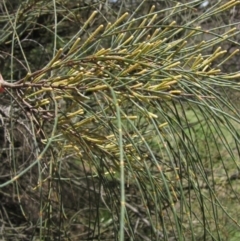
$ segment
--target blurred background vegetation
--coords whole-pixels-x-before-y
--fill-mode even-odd
[[[196,0],[188,1],[144,0],[88,0],[80,1],[58,0],[49,1],[41,0],[2,0],[0,4],[0,71],[5,81],[1,83],[5,90],[0,96],[0,240],[220,240],[236,241],[240,237],[239,200],[239,128],[239,70],[240,8],[239,1],[215,0],[208,1]]]

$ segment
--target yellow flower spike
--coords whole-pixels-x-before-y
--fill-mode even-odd
[[[72,117],[73,117],[77,115],[83,115],[84,114],[84,110],[82,109],[78,109],[80,110],[75,111],[77,112],[67,113],[67,117],[71,118]]]
[[[123,54],[128,52],[128,50],[127,49],[123,49],[117,52],[120,54]]]
[[[58,76],[53,79],[49,79],[50,82],[54,83],[62,80],[66,80],[66,76],[64,77],[62,77]]]
[[[98,144],[104,144],[106,140],[107,139],[97,139],[84,135],[81,136],[88,141]]]
[[[127,11],[126,13],[125,13],[112,24],[108,29],[108,30],[112,29],[118,25],[120,23],[129,15]]]
[[[26,99],[28,99],[37,95],[42,94],[40,93],[45,93],[47,91],[52,91],[52,88],[41,88],[41,90],[39,90],[27,96],[26,95]]]
[[[202,67],[206,65],[210,65],[212,62],[214,60],[220,56],[221,55],[226,53],[228,51],[225,50],[217,53],[215,50],[215,53],[210,57],[203,61],[201,65],[199,66]],[[217,49],[222,49],[220,47]]]
[[[210,65],[205,65],[202,71],[203,72],[205,72],[209,66]]]
[[[73,68],[69,70],[66,75],[65,79],[70,77],[74,77],[73,76],[78,74],[80,72],[78,70],[76,71],[77,70]],[[53,81],[56,81],[54,80],[57,78],[53,79]]]
[[[228,56],[227,57],[227,58],[222,61],[222,62],[217,65],[217,67],[221,66],[223,64],[231,58],[240,51],[238,50],[240,49],[236,49],[233,53]]]
[[[183,68],[188,68],[189,67],[188,64],[190,65],[191,62],[192,64],[194,56],[191,55],[190,58],[186,59],[186,62],[183,64]]]
[[[64,98],[64,96],[57,96],[56,95],[55,100],[60,100]]]
[[[45,91],[45,92],[54,90],[51,88],[53,87],[41,87],[41,91]],[[36,92],[35,91],[35,93],[36,93]]]
[[[172,27],[176,24],[176,21],[174,21],[168,25],[162,32],[161,30],[159,37],[164,34]],[[181,28],[180,30],[182,30]]]
[[[147,26],[149,26],[154,22],[158,15],[156,14],[154,14],[154,15],[150,21],[149,22]]]
[[[134,18],[129,22],[128,23],[126,30],[130,30],[132,27],[132,26],[136,21],[136,19]]]
[[[140,66],[139,65],[137,62],[136,64],[132,65],[130,65],[130,67],[121,73],[121,76],[123,76],[131,72]]]
[[[121,46],[124,46],[128,44],[134,37],[132,34],[127,40],[125,40]]]
[[[147,22],[147,18],[148,17],[144,18],[140,25],[137,27],[140,29],[144,27],[145,27],[145,23]]]
[[[145,74],[148,70],[146,69],[145,69],[141,70],[141,71],[136,73],[136,75],[141,75]]]
[[[182,91],[180,90],[173,90],[168,92],[173,95],[178,95],[182,93]]]
[[[167,45],[163,51],[163,53],[165,53],[169,51],[169,50],[175,46],[176,45],[174,45],[171,43],[167,44]]]
[[[151,90],[158,90],[159,86],[160,85],[151,85],[151,87],[150,85],[148,89]]]
[[[160,129],[161,129],[169,124],[166,122],[161,124],[157,127]]]
[[[86,45],[92,41],[92,39],[105,27],[102,25],[100,25],[89,37],[84,43],[81,47],[81,49],[85,47]]]
[[[68,84],[73,84],[78,82],[83,79],[84,73],[82,72],[78,72],[80,73],[73,78],[68,80]]]
[[[179,61],[176,62],[171,64],[165,67],[164,66],[164,70],[168,70],[181,64],[181,62]]]
[[[214,52],[212,55],[214,55],[218,53],[222,48],[219,46]]]
[[[163,85],[165,86],[160,86],[156,89],[153,90],[157,91],[161,91],[168,90],[171,88],[169,85]]]
[[[133,145],[131,144],[126,144],[125,147],[126,149],[130,148],[129,149],[131,148],[132,150]]]
[[[138,118],[138,116],[124,116],[121,118],[125,119],[134,120]]]
[[[68,52],[68,54],[70,54],[74,52],[78,46],[79,42],[80,42],[81,38],[77,38],[76,40]]]
[[[27,73],[27,74],[24,79],[23,82],[24,83],[26,83],[29,79],[31,77],[31,73]]]
[[[240,3],[240,1],[239,1],[234,0],[230,1],[222,5],[218,8],[217,7],[216,11],[220,11],[227,10],[227,9],[232,7]]]
[[[147,43],[145,47],[142,49],[141,54],[144,54],[149,52],[150,50],[150,48],[151,50],[154,45],[153,43]]]
[[[181,78],[182,78],[182,75],[175,75],[177,76],[168,77],[161,80],[163,82],[160,84],[165,84],[170,83],[168,82],[173,80],[176,81]]]
[[[162,40],[153,41],[155,42],[151,43],[155,46],[152,48],[156,49],[160,46],[159,45],[163,44],[166,40],[166,38]]]
[[[184,48],[185,46],[188,42],[186,40],[184,41],[183,42],[178,48],[176,51],[178,51]]]
[[[130,89],[134,89],[137,88],[142,87],[143,83],[139,83],[135,85],[130,87]]]
[[[183,40],[184,39],[179,39],[181,40],[174,41],[166,45],[168,46],[165,48],[164,47],[163,53],[167,52],[168,51],[172,48],[177,46],[179,49],[178,45],[179,47],[179,45]],[[174,50],[173,53],[174,54],[177,50]],[[167,58],[168,60],[171,58]]]
[[[149,42],[151,37],[151,35],[147,35],[146,39],[144,40],[147,42]]]
[[[68,145],[64,145],[64,149],[71,151],[72,151],[72,149],[76,150],[78,153],[78,155],[82,156],[80,149],[75,145],[70,144]]]
[[[239,73],[232,75],[230,75],[220,76],[225,79],[235,79],[240,78],[240,73]],[[239,84],[240,84],[240,83],[239,82]]]
[[[160,31],[160,29],[156,29],[152,35],[151,34],[150,39],[152,39],[156,36],[157,36]]]
[[[74,127],[77,128],[81,127],[81,126],[89,124],[93,122],[94,120],[95,122],[95,117],[88,117],[90,118],[86,118],[74,124]]]
[[[52,64],[52,67],[56,67],[61,65],[62,63],[63,62],[59,60],[57,61]]]
[[[141,52],[142,49],[146,44],[145,40],[144,42],[140,43],[138,46],[133,52],[130,56],[135,55],[135,51],[136,52],[140,50]]]
[[[221,70],[219,69],[212,69],[206,73],[209,75],[213,75],[221,73]]]
[[[163,86],[168,85],[169,86],[173,85],[177,83],[177,80],[173,80],[171,81],[164,82],[160,85]]]
[[[44,99],[42,100],[37,103],[37,107],[43,106],[46,105],[47,105],[51,102],[47,99]]]
[[[93,11],[93,12],[90,17],[89,17],[85,23],[82,28],[85,29],[90,22],[94,19],[98,12],[97,11]]]
[[[80,157],[84,157],[83,156],[79,148],[75,145],[71,146],[73,147],[73,149],[77,151],[78,155],[80,155]]]
[[[213,60],[219,57],[219,56],[224,54],[227,53],[227,50],[222,50],[224,51],[221,51],[215,55],[213,56]]]
[[[116,140],[115,139],[115,135],[112,134],[105,137],[109,140],[112,139]]]
[[[139,50],[134,50],[130,55],[126,55],[126,58],[132,59],[137,57],[135,56],[139,56],[139,53],[141,53],[141,50],[137,49]]]
[[[60,81],[55,81],[54,79],[54,82],[50,85],[55,88],[56,88],[56,87],[69,85],[69,83],[68,79],[64,79]]]
[[[227,36],[231,34],[237,30],[237,28],[235,27],[233,28],[232,28],[226,32],[224,33],[224,37],[226,35]],[[240,2],[239,1],[239,3],[240,3]]]
[[[151,10],[150,8],[149,14],[153,13],[155,9],[155,5],[152,5]]]
[[[88,77],[95,75],[93,73],[93,72],[88,71],[83,74]]]
[[[184,39],[188,39],[197,32],[198,32],[198,30],[202,29],[200,28],[202,27],[198,26],[188,34]]]
[[[55,56],[50,62],[47,66],[47,67],[51,67],[52,65],[56,63],[56,62],[60,57],[63,51],[63,48],[60,48]]]
[[[167,81],[160,84],[151,86],[150,85],[149,90],[157,91],[160,90],[169,89],[171,85],[175,84],[176,83],[178,82],[176,81]]]
[[[146,48],[147,45],[146,43],[146,46],[142,46],[143,48],[137,52],[133,57],[133,54],[131,57],[133,58],[134,57],[134,59],[139,59],[139,58],[143,53],[144,55],[143,49]],[[129,57],[130,57],[130,56],[129,55]]]
[[[44,74],[46,73],[42,74],[39,76],[35,78],[34,78],[32,82],[34,83],[38,83],[39,81],[39,80],[43,79],[46,74]]]
[[[105,28],[105,32],[110,28],[112,24],[109,22],[108,22],[106,27]]]
[[[117,147],[116,144],[106,144],[104,147],[104,149],[115,149],[116,151]]]
[[[178,11],[179,6],[181,6],[181,5],[178,1],[174,7],[173,5],[173,9],[172,7],[170,14],[168,15],[171,16],[175,13],[176,13],[177,9]]]
[[[155,118],[155,119],[159,117],[157,115],[150,112],[147,112],[149,117],[151,118]]]
[[[200,43],[195,46],[193,52],[195,52],[197,50],[201,49],[202,46],[206,44],[206,41],[201,41]]]
[[[168,60],[172,59],[180,50],[182,50],[187,43],[187,41],[185,41],[177,48],[179,49],[177,49],[170,55],[169,56],[167,59]]]
[[[118,43],[123,39],[126,34],[127,33],[121,33],[120,35],[119,33],[115,41],[117,43]]]
[[[100,85],[86,89],[86,91],[96,91],[108,89],[110,88],[106,85]]]
[[[196,66],[203,61],[202,55],[200,53],[196,58],[192,65],[191,69],[195,69]]]
[[[66,86],[68,86],[70,81],[71,83],[74,79],[74,77],[70,77],[67,79]]]

